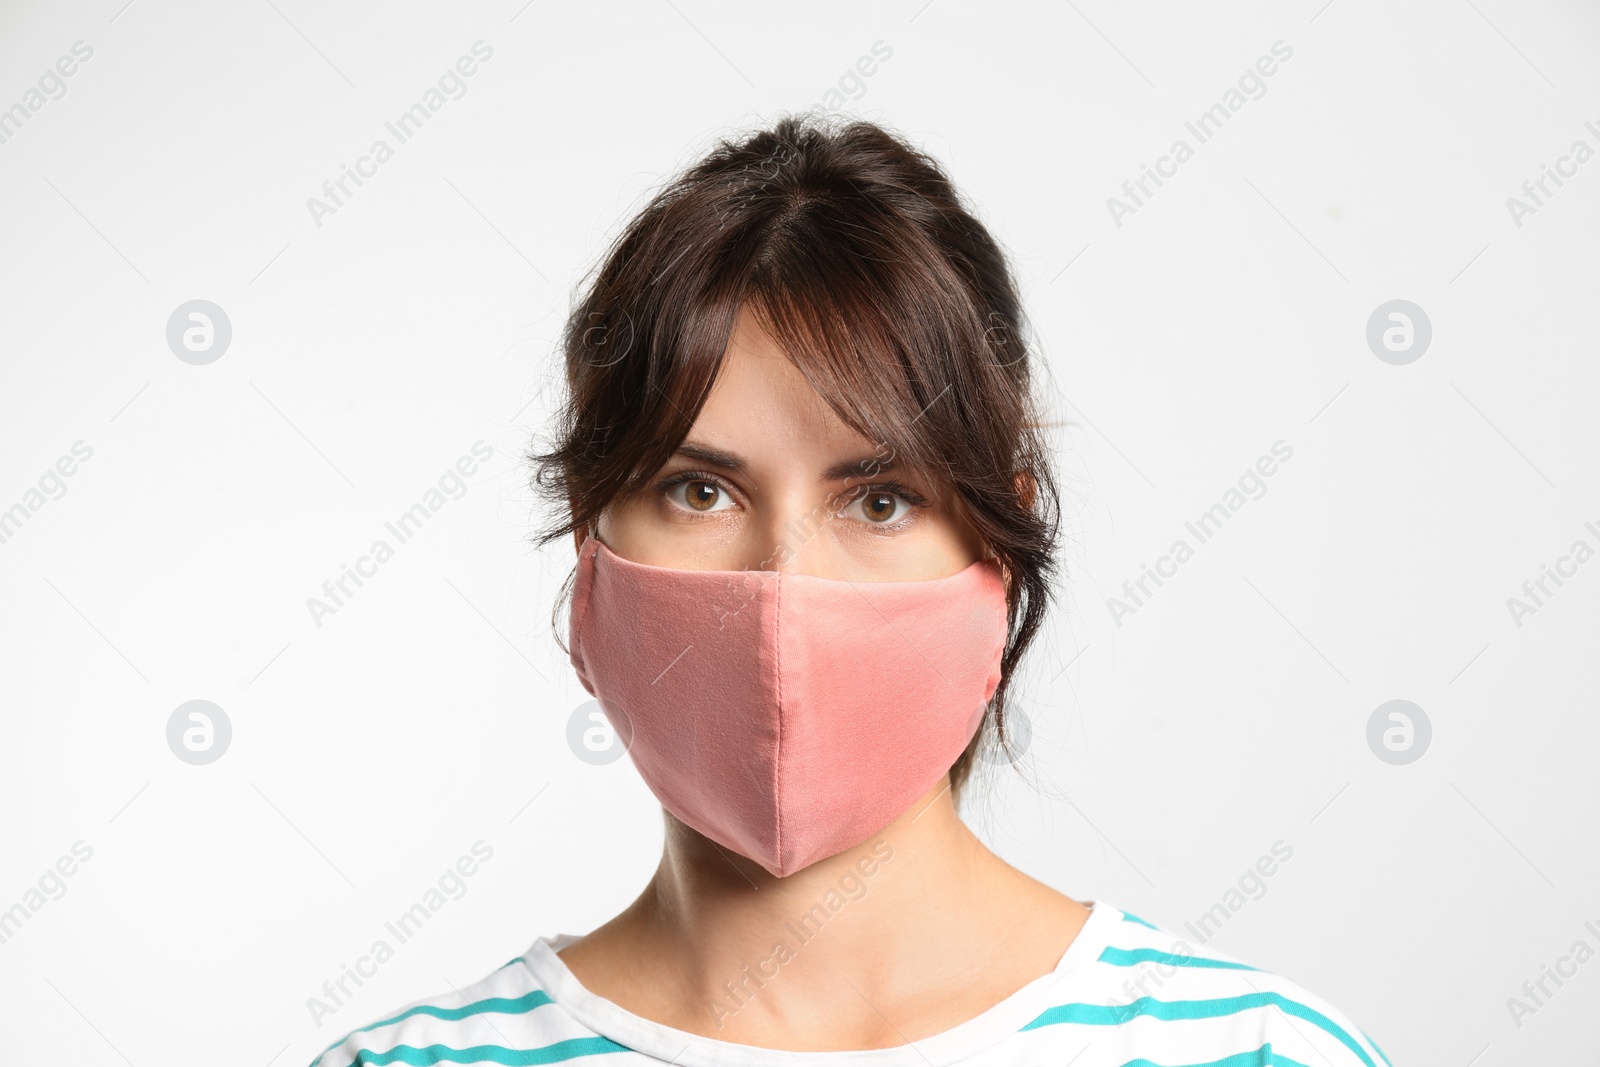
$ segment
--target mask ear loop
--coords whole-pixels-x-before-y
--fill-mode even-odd
[[[583,535],[578,541],[578,550],[581,554],[583,550],[583,546],[592,540],[598,543],[597,527],[591,522],[585,524],[581,527]]]
[[[987,561],[993,561],[1000,571],[1001,577],[1008,594],[1010,592],[1013,580],[1012,573],[992,548],[988,548],[986,554],[983,558]]]

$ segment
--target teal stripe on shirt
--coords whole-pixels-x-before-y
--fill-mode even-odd
[[[1154,930],[1158,929],[1156,926],[1139,917],[1123,911],[1123,921],[1130,922],[1147,927]]]
[[[543,990],[535,990],[518,998],[489,998],[467,1004],[460,1008],[449,1008],[425,1004],[411,1008],[397,1015],[352,1031],[325,1049],[309,1067],[316,1067],[324,1056],[356,1034],[365,1033],[396,1023],[413,1016],[424,1015],[448,1021],[457,1021],[471,1016],[488,1013],[509,1014],[523,1014],[553,1001]]]
[[[372,1065],[376,1067],[389,1064],[430,1065],[445,1063],[488,1063],[525,1067],[563,1062],[577,1058],[620,1051],[631,1051],[626,1047],[601,1036],[566,1040],[536,1049],[512,1049],[501,1046],[484,1045],[458,1049],[438,1044],[422,1047],[403,1045],[384,1051],[360,1051],[350,1066]]]
[[[1304,1064],[1274,1052],[1270,1042],[1255,1050],[1234,1054],[1220,1059],[1200,1064],[1189,1064],[1182,1067],[1308,1067]],[[1162,1064],[1143,1058],[1125,1062],[1121,1067],[1178,1067],[1178,1065]]]
[[[1330,1019],[1315,1010],[1274,992],[1265,992],[1218,999],[1186,1001],[1164,1001],[1145,996],[1120,1007],[1078,1003],[1051,1007],[1021,1029],[1026,1030],[1053,1024],[1120,1025],[1142,1015],[1166,1021],[1215,1018],[1261,1007],[1275,1006],[1286,1014],[1306,1019],[1334,1037],[1355,1053],[1366,1067],[1377,1067],[1361,1045]]]
[[[1366,1040],[1378,1053],[1383,1060],[1387,1067],[1393,1067],[1391,1062],[1383,1051],[1370,1036],[1363,1031],[1362,1035]]]
[[[1226,969],[1235,969],[1255,971],[1260,969],[1242,963],[1222,961],[1208,958],[1177,954],[1154,949],[1126,949],[1106,947],[1099,958],[1099,962],[1120,966],[1130,966],[1145,962],[1163,963],[1175,966]]]

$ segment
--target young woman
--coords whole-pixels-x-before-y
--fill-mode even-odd
[[[551,448],[531,457],[560,517],[540,543],[572,535],[577,551],[568,643],[572,662],[665,810],[666,842],[658,871],[629,908],[586,936],[549,935],[477,984],[401,1009],[336,1043],[317,1064],[633,1064],[903,1067],[954,1065],[1296,1064],[1376,1067],[1387,1060],[1348,1017],[1292,982],[1178,938],[1104,901],[1077,901],[1007,865],[968,829],[956,809],[980,746],[1007,743],[1006,687],[1040,626],[1056,575],[1057,496],[1030,392],[1031,362],[1017,290],[1005,257],[935,162],[877,125],[797,118],[717,148],[653,199],[613,246],[571,316],[564,339],[569,397]]]

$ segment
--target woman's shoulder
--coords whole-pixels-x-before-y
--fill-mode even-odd
[[[449,989],[402,1006],[346,1034],[312,1061],[311,1067],[353,1067],[358,1064],[408,1064],[462,1061],[461,1050],[472,1049],[478,1059],[509,1063],[541,1063],[619,1049],[617,1045],[582,1028],[558,1010],[519,956],[472,984]],[[543,1053],[547,1058],[527,1058]]]
[[[1193,936],[1188,937],[1102,902],[1084,959],[1064,976],[1060,998],[1024,1028],[1081,1027],[1086,1038],[1113,1032],[1125,1037],[1130,1050],[1173,1047],[1217,1053],[1214,1058],[1260,1056],[1276,1057],[1238,1062],[1308,1063],[1336,1067],[1386,1067],[1388,1060],[1369,1036],[1337,1006],[1294,980],[1221,951]]]

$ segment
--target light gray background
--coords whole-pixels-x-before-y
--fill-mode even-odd
[[[586,697],[548,633],[551,601],[573,558],[567,543],[533,554],[522,452],[556,395],[553,341],[576,281],[652,188],[721,135],[820,102],[879,40],[894,54],[851,89],[845,109],[892,123],[942,160],[1015,258],[1052,376],[1044,385],[1068,488],[1069,607],[1045,633],[1020,695],[1036,722],[1026,781],[1008,772],[968,812],[989,842],[1021,867],[1080,899],[1104,899],[1175,930],[1213,907],[1278,839],[1294,854],[1209,944],[1297,980],[1345,1010],[1400,1064],[1595,1062],[1600,961],[1589,961],[1519,1028],[1506,1002],[1600,923],[1596,766],[1600,561],[1589,561],[1519,627],[1506,602],[1600,523],[1594,324],[1600,160],[1591,160],[1518,227],[1505,202],[1582,139],[1600,149],[1599,10],[1591,3],[1485,1],[1184,4],[810,4],[790,10],[694,0],[588,5],[112,1],[0,8],[0,108],[12,106],[80,39],[94,54],[0,149],[4,257],[0,257],[0,509],[13,507],[79,439],[94,453],[0,548],[3,751],[0,909],[13,905],[79,839],[94,853],[0,950],[0,1022],[7,1063],[295,1065],[387,1008],[479,978],[543,933],[587,931],[631,900],[657,863],[659,810],[627,760],[595,768],[568,750],[567,716]],[[494,857],[320,1029],[305,1005],[480,838]],[[1294,457],[1135,614],[1115,624],[1105,603],[1281,439]],[[481,438],[497,455],[319,629],[306,605]],[[1294,55],[1139,211],[1116,226],[1106,204],[1281,39]],[[494,55],[337,213],[315,224],[306,205],[481,38]],[[1413,300],[1432,320],[1432,347],[1406,367],[1379,361],[1364,340],[1368,315],[1391,299]],[[207,367],[180,362],[165,343],[168,315],[191,299],[212,300],[230,316],[232,346]],[[231,718],[232,747],[213,764],[192,767],[167,749],[168,716],[192,699],[215,701]],[[1367,747],[1368,716],[1391,698],[1419,704],[1435,731],[1423,759],[1392,767]]]

